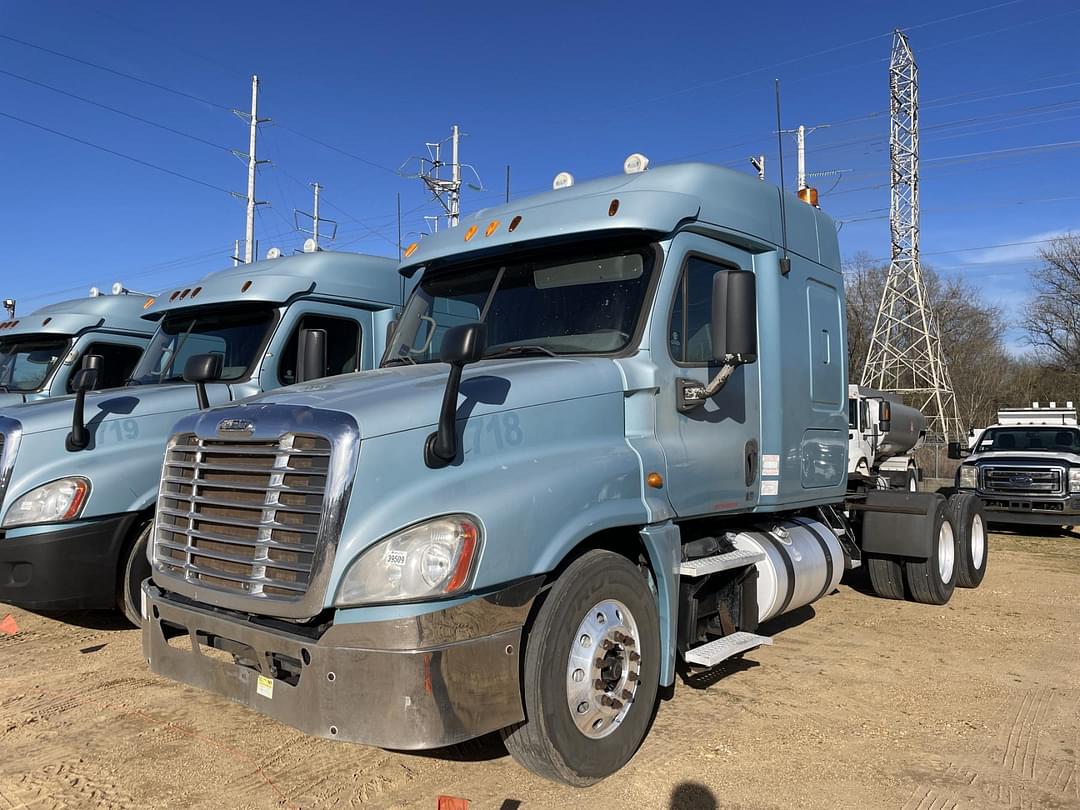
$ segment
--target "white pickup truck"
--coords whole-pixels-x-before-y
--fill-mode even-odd
[[[892,394],[853,384],[849,386],[849,439],[848,470],[849,480],[879,488],[898,488],[916,492],[920,475],[913,451],[921,445],[926,433],[926,420],[921,412],[903,404]]]
[[[1059,526],[1066,530],[1080,523],[1080,429],[1074,404],[1070,400],[1062,409],[1055,401],[1043,408],[1037,401],[1030,407],[999,410],[996,424],[983,429],[969,449],[952,442],[949,447],[949,458],[965,459],[957,473],[957,489],[974,492],[983,502],[989,523]]]

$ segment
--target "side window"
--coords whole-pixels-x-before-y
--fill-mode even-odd
[[[711,317],[712,284],[715,273],[733,268],[699,257],[693,256],[688,259],[676,293],[669,329],[669,343],[672,359],[681,364],[706,365],[712,361]]]
[[[98,389],[109,389],[123,386],[131,376],[143,352],[142,348],[130,345],[97,342],[89,345],[77,363],[76,368],[81,367],[82,358],[89,354],[102,356],[103,362],[103,374],[98,383]],[[68,382],[68,392],[72,392],[71,383],[71,375]]]
[[[301,329],[324,329],[327,334],[327,367],[323,376],[331,376],[358,371],[360,362],[361,332],[359,324],[351,319],[330,316],[307,314],[302,317],[290,336],[280,357],[278,367],[278,380],[283,385],[290,385],[297,381],[298,350],[299,336]]]

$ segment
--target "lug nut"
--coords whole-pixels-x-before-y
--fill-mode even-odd
[[[638,662],[640,659],[640,654],[636,652],[632,651],[629,654],[628,658],[630,662]]]
[[[616,699],[613,699],[610,704],[613,709],[617,711],[621,710],[624,704],[620,701]]]
[[[626,689],[621,690],[621,699],[628,701],[633,697],[633,693]]]
[[[612,706],[615,701],[609,696],[605,694],[600,698],[600,702],[602,706],[608,707]]]
[[[603,691],[606,689],[606,685],[603,680],[598,678],[594,681],[593,685],[596,690]]]
[[[637,673],[633,671],[627,672],[627,680],[632,683],[638,682],[639,678]]]
[[[604,639],[601,645],[603,649],[608,650],[612,649],[614,646],[613,642],[609,639]]]

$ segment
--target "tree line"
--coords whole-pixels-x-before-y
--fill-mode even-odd
[[[1033,291],[1016,319],[1011,322],[1002,309],[987,300],[979,286],[970,280],[943,276],[928,265],[921,266],[927,294],[939,325],[943,355],[950,373],[961,418],[965,426],[979,428],[993,423],[999,408],[1028,406],[1031,402],[1072,401],[1080,406],[1080,235],[1068,234],[1052,240],[1039,252],[1037,263],[1029,273]],[[861,252],[844,262],[847,307],[849,376],[852,382],[860,381],[889,267]],[[1005,336],[1010,327],[1020,330],[1027,348],[1021,355],[1009,351]]]

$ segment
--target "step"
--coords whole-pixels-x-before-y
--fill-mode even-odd
[[[721,571],[734,569],[750,565],[765,560],[766,556],[762,551],[737,550],[717,555],[680,562],[679,572],[680,576],[697,577],[705,576]]]
[[[756,648],[763,645],[773,645],[773,638],[746,632],[737,632],[732,634],[691,649],[685,653],[684,658],[688,663],[701,666],[712,667],[733,656]]]

